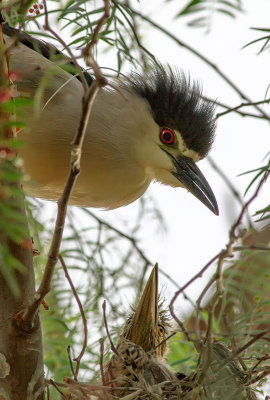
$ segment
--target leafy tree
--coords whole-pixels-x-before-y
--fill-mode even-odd
[[[126,317],[124,303],[129,289],[138,294],[142,291],[148,268],[157,260],[151,260],[141,241],[142,233],[146,224],[166,225],[155,201],[148,193],[138,202],[136,210],[127,220],[86,209],[75,210],[66,208],[71,187],[67,187],[59,205],[57,220],[51,216],[53,208],[40,200],[25,199],[20,184],[23,179],[21,161],[15,154],[22,144],[19,138],[15,138],[14,128],[24,129],[24,110],[33,105],[30,100],[14,98],[13,81],[16,85],[16,71],[8,71],[8,50],[2,43],[1,58],[1,84],[0,107],[1,118],[0,199],[0,289],[1,300],[0,355],[0,398],[7,393],[10,399],[43,399],[46,393],[48,399],[67,398],[82,398],[71,394],[72,385],[79,380],[89,384],[87,393],[91,394],[91,383],[100,382],[100,358],[103,351],[101,337],[105,342],[104,364],[111,356],[101,306],[105,298],[107,306],[107,319],[112,337],[119,335],[119,329]],[[238,363],[237,370],[246,386],[254,384],[259,395],[264,396],[266,376],[269,372],[269,267],[270,263],[269,232],[270,203],[263,203],[252,216],[247,216],[246,231],[239,230],[252,201],[261,197],[261,189],[270,172],[269,153],[267,148],[265,163],[254,170],[245,172],[250,180],[245,194],[240,194],[218,165],[209,157],[210,163],[232,195],[231,203],[240,201],[241,211],[230,230],[227,244],[183,288],[163,270],[163,275],[175,285],[177,291],[172,299],[167,299],[177,334],[171,338],[168,359],[173,368],[190,376],[209,364],[205,350],[211,348],[214,338],[229,347],[226,357]],[[1,1],[2,18],[5,22],[51,42],[68,56],[80,61],[87,68],[93,68],[96,73],[96,90],[105,83],[101,78],[120,75],[124,70],[138,67],[147,69],[156,59],[144,41],[145,32],[154,28],[171,41],[198,57],[225,81],[240,99],[238,105],[217,101],[217,120],[234,113],[246,118],[269,122],[269,114],[264,106],[269,104],[268,86],[264,99],[253,101],[217,66],[203,54],[145,14],[143,4],[140,12],[136,2],[114,0],[94,3],[83,0],[71,0],[66,2],[48,1],[40,4],[29,1]],[[198,28],[211,33],[213,19],[221,13],[230,21],[244,14],[242,1],[193,1],[180,4],[170,0],[162,4],[164,11],[173,4],[179,24],[186,24],[192,29]],[[207,269],[214,266],[214,272],[196,301],[190,299],[185,292]],[[264,35],[249,42],[246,46],[260,45],[258,56],[269,50],[269,28],[253,28]],[[182,320],[175,309],[175,301],[182,297],[187,301],[192,311]],[[108,52],[117,67],[100,70],[99,66]],[[84,106],[87,107],[92,94],[86,90]],[[70,174],[74,181],[78,172],[75,167]],[[65,224],[64,237],[59,230],[64,220]],[[260,221],[259,229],[254,227],[255,220]],[[39,296],[35,295],[35,284],[38,289]],[[12,353],[12,363],[7,355]],[[46,293],[46,302],[41,303]],[[40,306],[41,326],[38,311]]]

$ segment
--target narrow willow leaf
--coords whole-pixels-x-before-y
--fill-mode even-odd
[[[205,8],[205,6],[201,6],[202,3],[206,3],[205,2],[204,0],[192,0],[184,9],[177,14],[178,17],[185,15],[200,11],[204,10]]]
[[[216,10],[221,13],[226,15],[232,18],[236,18],[236,15],[232,12],[226,9],[221,8],[217,8]]]
[[[240,3],[237,5],[231,2],[224,0],[218,0],[218,4],[223,4],[229,7],[230,8],[232,8],[236,10],[237,11],[243,11],[243,10]]]
[[[270,38],[269,36],[265,36],[260,38],[259,38],[252,41],[243,46],[242,49],[243,49],[251,45],[261,41],[264,40],[268,40],[269,42]]]

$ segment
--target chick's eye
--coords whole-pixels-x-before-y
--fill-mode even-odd
[[[167,128],[163,128],[160,133],[160,138],[161,142],[167,145],[170,145],[174,143],[174,132]]]
[[[165,334],[165,330],[163,326],[162,325],[158,325],[158,333],[162,338]]]

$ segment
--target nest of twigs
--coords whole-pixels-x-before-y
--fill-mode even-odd
[[[208,369],[204,370],[204,366],[201,365],[198,371],[189,376],[179,374],[179,378],[171,381],[164,381],[150,386],[143,378],[137,382],[127,381],[127,386],[123,387],[112,387],[108,385],[77,382],[69,378],[64,378],[64,383],[60,384],[50,381],[61,394],[62,398],[66,400],[114,400],[118,399],[125,400],[164,400],[168,399],[175,400],[181,399],[190,400],[257,400],[255,392],[248,383],[252,381],[252,377],[244,372],[240,367],[237,362],[231,361],[226,365],[222,365],[216,361],[213,361]]]

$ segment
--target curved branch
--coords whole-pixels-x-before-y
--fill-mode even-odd
[[[185,48],[204,62],[214,70],[233,90],[243,99],[251,103],[252,101],[244,92],[235,85],[232,81],[220,68],[201,53],[186,43],[179,39],[162,26],[155,22],[150,18],[138,12],[133,9],[131,9],[132,12],[143,20],[149,23],[155,28],[170,38],[180,46]],[[256,104],[254,106],[260,113],[262,115],[269,120],[269,116]]]
[[[231,112],[233,112],[239,110],[241,108],[249,106],[254,106],[264,104],[268,104],[270,101],[270,99],[268,99],[264,100],[255,102],[248,102],[239,104],[239,105],[232,108],[230,108],[223,112],[219,113],[216,115],[216,119],[220,118],[220,117],[225,115]]]

